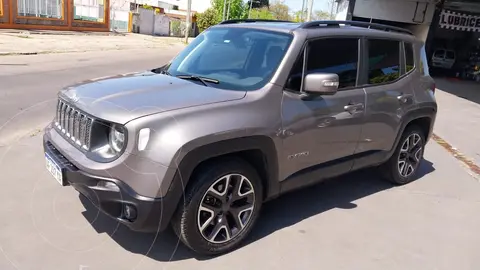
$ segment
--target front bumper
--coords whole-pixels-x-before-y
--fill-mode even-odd
[[[91,175],[80,170],[72,163],[45,137],[44,140],[44,151],[61,167],[64,183],[70,185],[87,198],[98,208],[103,212],[135,231],[154,232],[166,229],[175,210],[179,200],[177,192],[173,192],[161,198],[150,198],[139,195],[130,187],[120,180]],[[105,185],[99,186],[101,181],[115,184],[117,188],[106,188]],[[127,218],[126,207],[130,206],[130,218]],[[132,208],[134,213],[136,217],[132,218]]]

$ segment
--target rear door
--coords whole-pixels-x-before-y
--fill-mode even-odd
[[[452,68],[455,62],[456,56],[455,57],[455,52],[451,50],[447,50],[445,54],[445,58],[444,62],[445,68],[450,69]]]
[[[414,105],[414,94],[411,81],[412,77],[412,62],[406,67],[403,46],[402,41],[387,39],[375,39],[369,38],[365,40],[365,55],[364,59],[366,63],[365,72],[362,77],[362,81],[366,94],[366,100],[365,123],[362,128],[361,134],[356,152],[359,157],[355,162],[354,169],[372,165],[381,160],[392,148],[398,132],[402,118]]]

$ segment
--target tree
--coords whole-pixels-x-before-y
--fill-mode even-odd
[[[316,11],[314,11],[312,15],[312,20],[329,20],[331,17],[329,13],[329,12],[318,10]]]
[[[251,11],[250,18],[255,19],[268,19],[272,20],[275,19],[274,15],[270,12],[268,8],[264,7],[265,8],[256,9],[252,9]]]
[[[293,13],[293,15],[292,20],[296,22],[303,22],[302,19],[303,18],[304,20],[307,16],[307,12],[305,10],[303,13],[303,17],[302,15],[302,11],[300,10]]]
[[[252,0],[250,1],[247,1],[247,5],[249,9],[250,8],[251,1],[252,1],[253,1],[252,5],[252,9],[259,9],[264,7],[268,7],[269,5],[269,0]]]
[[[277,2],[271,5],[270,4],[269,10],[272,14],[275,19],[280,20],[289,20],[291,19],[289,13],[289,7],[283,3]]]
[[[245,12],[246,6],[243,2],[242,0],[227,0],[226,3],[227,4],[225,9],[226,15],[225,19],[238,19],[245,18],[245,17],[247,13]],[[217,21],[220,22],[223,18],[224,4],[225,0],[212,0],[212,7],[215,11],[216,13]]]
[[[200,31],[201,32],[210,27],[220,22],[216,19],[218,18],[216,10],[212,8],[208,8],[208,9],[204,11],[204,12],[197,15],[197,24]]]

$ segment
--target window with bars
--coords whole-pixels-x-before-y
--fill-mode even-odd
[[[63,0],[17,0],[18,14],[20,16],[28,17],[45,18],[62,19],[63,4]]]
[[[104,0],[74,0],[74,19],[77,20],[96,22],[104,22],[105,9],[104,8]]]

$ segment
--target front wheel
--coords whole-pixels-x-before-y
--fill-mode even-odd
[[[405,130],[395,151],[391,158],[384,164],[383,164],[381,169],[386,179],[395,184],[401,185],[409,183],[414,180],[415,175],[417,172],[423,157],[425,142],[425,136],[422,130],[416,126],[411,126]]]
[[[178,209],[172,220],[173,229],[182,242],[197,253],[208,255],[214,255],[228,252],[238,247],[251,230],[259,214],[262,202],[262,187],[260,179],[254,168],[246,162],[240,159],[231,159],[211,164],[205,167],[191,179],[193,185],[187,189],[184,201]]]

